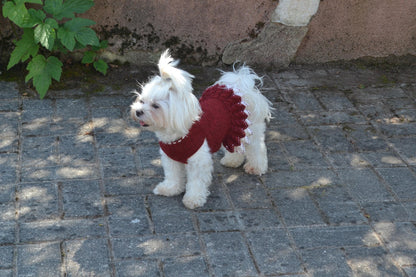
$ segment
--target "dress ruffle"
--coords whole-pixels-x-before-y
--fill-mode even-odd
[[[218,99],[223,105],[223,106],[228,112],[230,123],[230,127],[223,139],[222,143],[226,150],[230,152],[234,152],[238,146],[242,146],[242,140],[246,135],[246,130],[249,126],[249,123],[247,119],[249,114],[243,101],[242,98],[235,89],[228,88],[225,86],[217,84],[209,88],[205,91],[200,99],[201,106],[203,106],[205,101],[213,99]]]

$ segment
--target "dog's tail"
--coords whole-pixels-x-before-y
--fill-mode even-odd
[[[233,71],[229,72],[222,72],[222,77],[218,80],[217,84],[224,85],[229,88],[233,89],[233,90],[242,94],[243,99],[249,107],[254,116],[258,118],[265,118],[268,122],[271,118],[272,103],[263,95],[261,93],[260,89],[263,84],[263,79],[256,74],[251,68],[245,65],[241,65],[237,70],[234,66]]]

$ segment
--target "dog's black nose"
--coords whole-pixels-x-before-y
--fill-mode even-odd
[[[145,113],[143,111],[139,110],[136,111],[136,116],[139,117],[143,115]]]

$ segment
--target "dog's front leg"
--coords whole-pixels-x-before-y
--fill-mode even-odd
[[[206,141],[201,147],[193,156],[188,159],[188,164],[186,165],[187,181],[186,188],[186,192],[183,198],[183,203],[187,208],[192,209],[203,206],[206,202],[207,198],[209,194],[209,186],[212,180],[213,164],[212,158],[209,147]]]
[[[171,159],[161,150],[161,160],[165,175],[165,178],[163,182],[159,183],[153,191],[154,194],[159,195],[168,196],[172,196],[180,194],[185,191],[185,169],[184,164],[175,161]]]

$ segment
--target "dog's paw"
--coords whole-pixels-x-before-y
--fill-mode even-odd
[[[260,176],[261,175],[266,173],[267,169],[267,165],[257,166],[259,165],[253,165],[249,163],[247,163],[244,165],[244,169],[246,173]]]
[[[225,155],[220,161],[220,163],[224,166],[228,167],[235,168],[239,167],[244,161],[244,156],[237,156]]]
[[[153,191],[154,194],[159,195],[165,196],[170,197],[168,196],[173,196],[181,194],[184,190],[185,189],[184,185],[178,185],[178,184],[166,181],[163,181],[157,185]]]
[[[205,204],[207,200],[207,196],[204,194],[198,194],[194,193],[186,192],[184,196],[182,201],[186,208],[187,207],[189,209],[194,209],[200,207],[201,207]]]

